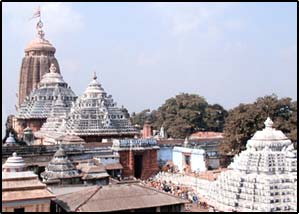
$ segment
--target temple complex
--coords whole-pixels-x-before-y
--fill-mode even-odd
[[[230,170],[221,173],[217,180],[212,184],[208,196],[209,204],[217,210],[224,211],[253,212],[251,211],[264,212],[297,212],[297,153],[291,141],[280,131],[272,127],[273,123],[269,117],[265,122],[265,128],[261,131],[257,131],[251,139],[247,143],[246,147],[247,149],[234,157],[234,161],[229,165]]]
[[[37,37],[28,44],[25,49],[25,55],[22,61],[20,72],[19,82],[18,105],[16,106],[20,107],[25,100],[26,96],[29,96],[33,89],[36,89],[43,75],[47,73],[50,66],[52,63],[57,69],[56,73],[60,73],[59,65],[57,60],[54,55],[56,50],[50,42],[44,38],[45,34],[42,29],[43,25],[40,19],[36,26],[37,33]]]
[[[76,135],[82,138],[87,142],[101,142],[103,138],[118,138],[133,137],[139,134],[138,130],[130,123],[126,110],[123,108],[118,108],[116,104],[113,100],[111,95],[107,96],[107,94],[104,90],[101,85],[97,80],[97,76],[94,75],[93,79],[90,83],[82,96],[76,100],[75,104],[72,107],[67,117],[63,122],[59,130],[60,132],[71,135]]]
[[[49,212],[51,199],[55,198],[55,195],[48,191],[46,185],[41,183],[38,178],[38,176],[31,171],[27,171],[25,161],[15,153],[13,153],[13,157],[9,157],[5,163],[2,167],[2,212]]]
[[[47,130],[49,134],[51,131],[55,132],[55,125],[59,122],[61,118],[59,116],[63,115],[64,117],[69,110],[72,104],[77,98],[73,91],[63,79],[60,73],[58,73],[56,68],[54,64],[51,63],[50,72],[45,74],[39,84],[37,88],[33,90],[29,96],[27,96],[23,103],[20,107],[16,116],[18,123],[18,127],[14,127],[19,134],[22,134],[24,129],[27,127],[31,128],[34,133],[39,130],[43,124],[51,114],[55,117],[57,117],[58,122],[49,121],[50,124],[54,123],[54,128],[50,129],[49,125],[45,127],[42,131]]]

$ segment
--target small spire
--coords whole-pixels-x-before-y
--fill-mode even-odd
[[[15,151],[13,154],[13,157],[17,157],[17,153]]]
[[[273,124],[273,122],[269,116],[264,123],[266,128],[272,128]]]
[[[93,79],[96,80],[97,78],[96,72],[94,72],[94,74]]]
[[[187,147],[189,143],[188,137],[186,137],[184,142],[184,146]]]
[[[49,69],[50,71],[50,73],[56,73],[56,66],[52,63]]]

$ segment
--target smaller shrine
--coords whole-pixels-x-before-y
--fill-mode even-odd
[[[54,155],[53,159],[51,160],[43,173],[41,173],[41,177],[42,177],[44,183],[48,185],[54,185],[73,184],[77,184],[81,183],[81,179],[82,175],[81,175],[73,164],[69,159],[61,144],[59,148]]]
[[[12,134],[10,131],[9,136],[6,140],[4,146],[12,146],[17,145],[16,141],[13,134]]]
[[[208,202],[210,206],[217,210],[222,211],[253,212],[297,212],[297,152],[294,148],[293,143],[284,135],[282,131],[274,129],[272,119],[267,118],[264,129],[256,132],[252,138],[247,143],[246,150],[235,156],[233,161],[229,167],[230,170],[221,173],[217,180],[212,183],[208,196]]]
[[[5,172],[18,172],[25,171],[26,169],[26,165],[22,157],[17,156],[17,154],[15,151],[12,156],[13,157],[9,157],[6,162],[2,165],[2,171]]]
[[[38,176],[31,171],[28,171],[25,163],[22,157],[19,156],[14,152],[12,157],[9,157],[6,162],[2,166],[2,212],[50,212],[51,199],[56,198],[53,194],[47,190],[47,186],[39,181]]]
[[[95,163],[94,161],[89,160],[86,164],[82,163],[77,166],[77,169],[82,173],[82,177],[81,179],[83,180],[84,184],[101,185],[108,185],[109,183],[109,174],[107,173],[104,165],[100,163],[96,164]]]

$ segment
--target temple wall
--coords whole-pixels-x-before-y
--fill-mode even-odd
[[[180,147],[175,147],[173,150],[172,156],[174,165],[176,165],[177,166],[179,171],[182,172],[183,172],[185,167],[186,167],[185,159],[185,155],[191,156],[190,157],[190,161],[191,171],[205,171],[207,170],[206,166],[204,150],[199,149],[195,149]]]
[[[156,172],[158,172],[157,151],[156,149],[148,149],[150,150],[138,151],[128,151],[130,150],[123,151],[119,151],[120,158],[120,162],[124,168],[123,169],[123,173],[122,173],[124,177],[134,176],[134,155],[142,155],[142,166],[141,179],[146,179]]]
[[[200,172],[205,171],[207,170],[204,156],[199,154],[191,154],[191,170],[196,172]]]
[[[123,176],[126,177],[132,176],[134,175],[133,170],[133,156],[131,155],[130,154],[128,150],[124,151],[119,151],[120,159],[120,163],[122,164],[123,168]]]
[[[115,158],[112,158],[108,157],[107,159],[104,157],[96,157],[94,158],[100,160],[100,162],[104,164],[104,165],[116,163],[119,163],[119,158],[113,157]]]
[[[14,212],[14,209],[23,208],[25,212],[50,212],[50,199],[49,201],[48,199],[46,203],[45,200],[43,200],[44,202],[42,203],[38,201],[34,201],[34,199],[32,202],[27,204],[28,203],[24,203],[21,201],[16,201],[12,203],[6,204],[7,203],[2,203],[2,212]]]
[[[146,150],[143,155],[143,161],[142,165],[143,165],[141,177],[142,179],[146,179],[150,177],[152,175],[158,172],[159,168],[158,170],[157,154],[157,150],[153,149],[151,150]]]
[[[177,151],[173,151],[172,156],[173,159],[172,160],[174,164],[175,165],[177,166],[179,171],[182,172],[183,170],[183,156],[182,152]]]

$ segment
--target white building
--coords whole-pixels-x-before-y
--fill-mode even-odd
[[[193,172],[198,172],[205,171],[208,169],[206,168],[205,151],[202,149],[190,148],[186,148],[186,147],[188,143],[187,138],[184,143],[185,147],[174,147],[173,150],[172,157],[174,165],[176,165],[177,166],[179,171],[182,172],[188,172],[186,171]]]

